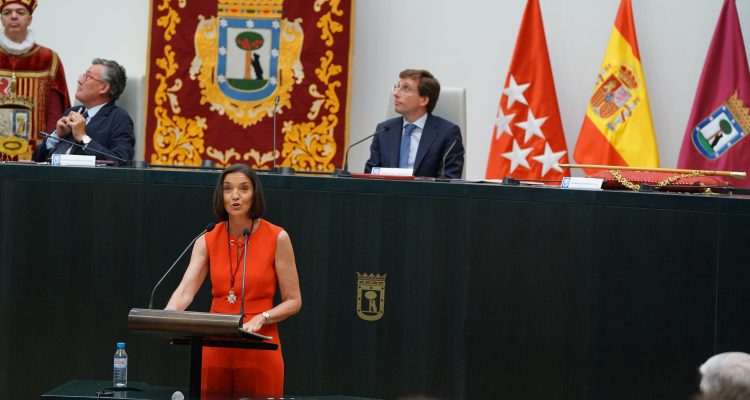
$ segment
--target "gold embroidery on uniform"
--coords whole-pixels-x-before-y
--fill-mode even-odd
[[[15,71],[11,69],[0,69],[0,78],[9,81],[9,89],[4,95],[0,95],[0,157],[0,161],[16,159],[21,160],[30,160],[32,155],[32,144],[38,140],[38,131],[47,129],[46,122],[47,101],[37,101],[50,94],[52,83],[56,75],[59,63],[59,59],[56,53],[52,52],[49,69],[42,71]],[[32,50],[19,57],[29,57],[39,52],[41,47],[36,45]]]

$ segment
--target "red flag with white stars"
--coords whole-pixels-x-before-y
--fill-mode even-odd
[[[500,101],[492,138],[486,173],[487,179],[501,179],[507,176],[518,179],[559,180],[564,176],[570,176],[569,170],[558,165],[568,163],[567,147],[562,127],[540,9],[538,0],[528,0],[510,67]]]

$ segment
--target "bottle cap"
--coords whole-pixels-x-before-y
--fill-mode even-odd
[[[124,349],[125,347],[125,342],[118,342],[117,344],[117,348],[120,349]]]

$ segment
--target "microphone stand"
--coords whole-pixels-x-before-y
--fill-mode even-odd
[[[246,227],[243,231],[243,235],[245,238],[245,248],[243,258],[243,269],[241,293],[240,316],[241,316],[240,323],[240,328],[242,327],[244,319],[245,313],[244,314],[245,284],[246,273],[247,255],[249,250],[248,247],[250,232]]]
[[[209,224],[199,235],[195,237],[177,258],[172,265],[161,278],[156,284],[152,290],[149,302],[148,309],[153,309],[153,301],[156,290],[177,264],[194,243],[199,238],[204,234],[211,231],[215,226],[215,224]]]
[[[280,96],[276,95],[273,112],[273,165],[270,173],[275,173],[283,175],[295,175],[295,170],[291,167],[287,166],[277,167],[276,161],[277,147],[276,149],[277,133],[277,110],[280,99]]]
[[[446,160],[448,155],[452,150],[456,144],[458,140],[458,138],[456,138],[451,144],[448,149],[444,154],[442,160],[441,168],[441,172],[440,176],[435,180],[441,182],[447,182],[451,180],[445,176],[445,168]]]
[[[373,137],[379,133],[388,131],[391,127],[385,127],[375,131],[373,134],[372,134],[350,145],[345,152],[345,156],[343,165],[343,169],[335,169],[332,176],[337,177],[351,177],[352,175],[348,170],[348,155],[350,150],[355,146]]]
[[[132,163],[127,160],[123,159],[112,154],[108,154],[104,152],[80,144],[74,141],[72,141],[59,137],[58,138],[52,137],[52,135],[42,131],[38,131],[41,135],[48,139],[54,139],[80,148],[86,151],[89,151],[105,157],[110,158],[122,163],[124,165],[128,165]],[[45,146],[47,144],[41,144]]]

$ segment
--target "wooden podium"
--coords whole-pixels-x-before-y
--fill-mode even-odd
[[[167,339],[173,344],[190,345],[191,356],[190,363],[189,398],[200,398],[201,386],[202,347],[222,347],[267,350],[277,350],[278,344],[264,342],[272,338],[242,330],[242,316],[238,314],[226,314],[183,311],[174,311],[132,308],[128,316],[128,328],[135,332],[142,333]]]

